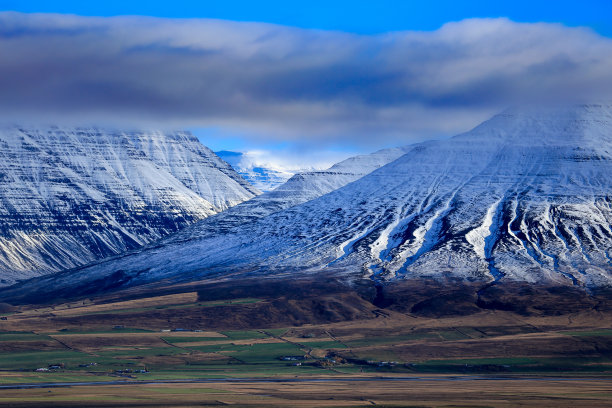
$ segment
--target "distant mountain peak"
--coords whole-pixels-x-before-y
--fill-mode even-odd
[[[252,157],[247,153],[222,150],[214,153],[227,162],[243,177],[252,185],[260,191],[270,191],[281,185],[299,171],[297,170],[289,170],[268,164],[258,163],[256,158]]]

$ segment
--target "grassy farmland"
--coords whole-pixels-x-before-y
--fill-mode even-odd
[[[276,301],[264,298],[243,298],[202,301],[195,292],[115,301],[96,299],[35,307],[22,305],[0,323],[0,385],[88,382],[101,385],[81,385],[78,392],[68,393],[63,389],[3,390],[0,405],[25,406],[73,404],[77,406],[189,406],[196,401],[218,401],[247,406],[287,406],[289,398],[297,398],[296,406],[362,406],[382,403],[391,406],[436,406],[443,378],[479,376],[482,382],[469,382],[468,388],[489,395],[487,401],[469,406],[513,406],[511,402],[523,404],[525,395],[495,394],[495,384],[483,382],[486,378],[508,377],[504,390],[530,378],[568,381],[566,389],[553,384],[533,390],[529,402],[551,402],[546,398],[559,398],[559,406],[570,406],[588,398],[590,406],[605,406],[612,393],[612,327],[607,314],[590,311],[568,315],[531,317],[504,311],[489,311],[463,316],[432,318],[378,309],[370,303],[363,301],[364,317],[339,321],[299,324],[274,323],[260,325],[244,317],[267,309]],[[230,383],[167,384],[163,381],[206,381],[221,378],[253,381],[268,379],[326,380],[330,386],[313,383],[293,384],[304,394],[290,396],[288,385],[280,385],[273,391],[267,383],[255,382],[250,385]],[[444,390],[455,389],[445,400],[465,405],[467,396],[452,384],[443,385]],[[393,381],[398,377],[431,381],[431,390]],[[368,391],[350,379],[371,382],[380,392]],[[409,397],[421,402],[411,405],[401,405]],[[233,317],[229,322],[217,321],[217,315]],[[380,378],[387,378],[389,383],[373,383]]]

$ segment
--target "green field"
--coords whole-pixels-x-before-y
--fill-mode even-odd
[[[59,351],[37,351],[4,353],[0,354],[0,369],[5,370],[15,369],[20,370],[33,370],[37,368],[46,367],[52,364],[64,363],[69,367],[76,368],[79,364],[83,364],[91,362],[92,356],[88,354],[76,351],[68,350],[63,350]]]
[[[257,339],[267,338],[269,336],[259,331],[250,330],[246,331],[221,331],[220,333],[224,335],[229,339],[234,340]]]
[[[47,335],[31,333],[27,332],[14,332],[4,333],[0,332],[0,342],[5,342],[26,341],[47,340],[51,339]]]
[[[565,334],[578,337],[583,337],[604,336],[612,336],[612,329],[608,329],[606,330],[584,331],[569,331],[563,332],[561,333]]]

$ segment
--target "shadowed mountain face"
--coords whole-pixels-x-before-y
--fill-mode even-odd
[[[416,278],[457,279],[469,282],[521,282],[594,288],[612,285],[612,106],[589,105],[557,110],[514,110],[498,115],[471,131],[448,140],[415,144],[400,158],[337,190],[299,205],[274,212],[211,235],[197,225],[152,247],[58,276],[52,280],[35,280],[10,290],[5,294],[30,293],[75,285],[84,287],[114,279],[117,287],[130,286],[166,278],[183,281],[211,278],[237,279],[272,275],[294,277],[330,273],[348,280],[365,278],[390,284]]]
[[[141,246],[252,197],[259,192],[242,179],[233,169],[187,133],[135,132],[114,132],[95,129],[28,129],[11,127],[0,129],[0,283],[4,285],[23,279],[76,266]]]

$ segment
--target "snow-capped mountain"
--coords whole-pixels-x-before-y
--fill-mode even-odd
[[[230,164],[242,177],[259,190],[265,192],[273,190],[284,183],[296,173],[296,171],[290,171],[280,168],[258,163],[254,158],[250,158],[248,153],[225,151],[214,152],[221,158]]]
[[[256,266],[259,271],[318,270],[332,268],[386,280],[410,277],[446,275],[484,281],[504,279],[532,282],[553,282],[589,286],[612,285],[612,106],[590,105],[573,108],[549,110],[513,110],[500,114],[471,131],[448,140],[423,143],[414,146],[406,155],[349,185],[323,197],[266,218],[253,227],[253,233],[227,237],[222,247],[234,249],[234,265]],[[202,239],[201,253],[208,253],[206,248],[216,244]],[[215,256],[200,259],[210,266],[218,264]]]
[[[227,164],[189,133],[135,132],[108,131],[97,129],[65,129],[61,128],[35,129],[3,126],[0,131],[0,283],[4,285],[26,278],[77,266],[94,260],[138,247],[253,197],[259,192],[245,181]]]
[[[236,279],[247,276],[302,276],[306,274],[335,273],[348,279],[369,278],[377,282],[425,277],[440,278],[453,277],[482,282],[505,281],[535,282],[592,287],[612,285],[612,105],[586,105],[563,109],[514,109],[496,116],[470,131],[447,140],[427,142],[413,145],[398,159],[325,195],[281,210],[269,212],[248,222],[207,235],[201,227],[221,214],[196,225],[153,246],[48,279],[32,281],[5,292],[6,295],[72,287],[77,288],[134,285],[169,277],[185,281],[209,277]],[[254,200],[235,208],[253,204]]]

